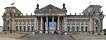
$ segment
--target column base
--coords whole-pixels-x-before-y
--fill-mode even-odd
[[[67,35],[66,31],[64,34]]]
[[[40,31],[40,33],[43,33],[43,31]]]
[[[48,31],[45,31],[45,33],[48,33]]]
[[[57,32],[60,33],[60,31]]]
[[[36,32],[32,32],[33,36],[35,33]]]
[[[54,31],[51,32],[54,33]]]

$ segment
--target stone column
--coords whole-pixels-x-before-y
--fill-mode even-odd
[[[54,16],[52,16],[52,33],[54,33]]]
[[[37,31],[37,26],[38,22],[37,24],[37,19],[38,18],[34,17],[34,28],[36,33]],[[32,21],[33,23],[33,20]],[[32,26],[31,27],[32,29]],[[31,31],[32,31],[32,30],[31,29]]]
[[[20,32],[20,28],[19,21],[17,22],[18,26],[18,32]]]
[[[5,24],[5,19],[3,19],[3,30],[6,31],[5,27],[6,23]]]
[[[93,31],[93,20],[91,18],[90,20],[89,27],[90,25],[89,31]]]
[[[30,28],[29,26],[30,30],[29,32],[31,32],[32,22],[30,19]]]
[[[21,24],[22,22],[22,32],[24,32],[24,22],[22,20]]]
[[[93,29],[94,29],[93,25],[93,21],[91,17],[89,23],[89,34],[92,34]]]
[[[79,30],[81,33],[81,21],[80,19]]]
[[[46,17],[46,28],[45,33],[48,33],[48,17]]]
[[[14,19],[13,17],[12,22],[12,31],[15,31],[16,25],[15,27]]]
[[[67,24],[66,26],[66,17],[64,17],[64,29],[65,35],[67,35],[66,28]]]
[[[12,20],[13,19],[9,20],[9,26],[10,30],[9,30],[11,34],[13,29],[12,28]]]
[[[58,15],[57,26],[58,33],[60,33],[60,26],[59,21],[60,19]]]
[[[28,30],[28,21],[26,19],[26,33]]]
[[[100,26],[101,24],[100,28],[101,26],[100,30],[101,28],[100,32],[102,32],[103,27],[102,29],[103,25],[103,19],[100,20]]]
[[[38,32],[38,25],[39,27],[38,23],[38,19],[36,20],[37,24],[36,29]]]
[[[41,24],[40,29],[40,33],[44,33],[43,32],[42,28],[43,30],[43,25],[42,21],[43,23],[42,19],[43,20],[41,16],[41,22],[40,20]]]
[[[84,21],[83,31],[85,32],[86,25],[86,21]]]
[[[76,29],[76,21],[75,21],[74,32],[78,31]]]
[[[70,24],[70,32],[72,32],[72,22],[71,24],[72,20],[71,19]]]
[[[8,32],[10,30],[11,24],[11,20],[9,20],[9,28]]]

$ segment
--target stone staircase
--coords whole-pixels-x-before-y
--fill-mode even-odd
[[[27,38],[27,40],[76,40],[74,38],[69,35],[65,35],[57,34],[52,34],[48,33],[50,34],[41,34],[29,35],[23,38]]]

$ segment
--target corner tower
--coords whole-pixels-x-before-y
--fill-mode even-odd
[[[2,17],[3,19],[3,28],[4,26],[3,31],[10,31],[11,32],[15,30],[14,25],[14,20],[15,16],[21,16],[22,13],[15,7],[7,7],[6,6],[5,11]]]
[[[93,30],[95,34],[100,34],[101,31],[102,33],[103,25],[103,19],[105,15],[104,15],[102,10],[101,12],[101,7],[103,6],[97,5],[91,5],[85,9],[82,13],[84,14],[82,15],[89,16],[91,21],[92,21],[91,23],[92,27],[91,25],[90,27],[94,28],[90,30]]]

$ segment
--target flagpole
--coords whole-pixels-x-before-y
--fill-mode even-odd
[[[15,0],[13,0],[13,3],[11,3],[11,7],[15,7]]]
[[[13,0],[13,4],[14,2],[13,6],[15,7],[15,0]]]

